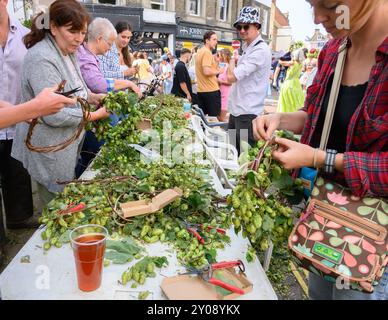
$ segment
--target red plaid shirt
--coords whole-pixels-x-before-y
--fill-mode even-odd
[[[348,128],[346,146],[346,151],[344,155],[344,174],[337,174],[335,178],[338,182],[346,183],[351,189],[354,195],[361,196],[368,194],[379,196],[388,196],[388,36],[376,51],[376,63],[372,68],[367,89],[362,102],[358,107],[352,117]],[[318,65],[318,72],[313,84],[308,90],[305,106],[302,110],[307,112],[308,116],[301,142],[311,145],[314,133],[326,92],[327,84],[334,73],[338,56],[338,50],[343,39],[336,39],[329,42],[321,52]]]

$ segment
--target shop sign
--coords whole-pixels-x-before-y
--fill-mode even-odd
[[[204,35],[206,32],[206,30],[205,29],[197,28],[190,27],[178,26],[178,37],[183,38],[198,39],[202,40]]]

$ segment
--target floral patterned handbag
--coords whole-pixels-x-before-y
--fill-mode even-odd
[[[315,183],[308,206],[306,210],[293,230],[289,238],[289,247],[294,257],[295,262],[309,271],[331,282],[347,282],[354,289],[370,293],[374,292],[374,287],[381,278],[388,263],[388,204],[386,198],[378,198],[366,197],[361,199],[352,195],[349,189],[318,176]],[[321,149],[325,150],[327,143],[338,95],[339,87],[346,55],[346,41],[341,47],[334,78],[333,85],[322,136]]]

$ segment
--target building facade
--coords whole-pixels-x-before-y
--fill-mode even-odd
[[[270,20],[271,16],[271,0],[81,0],[88,8],[94,17],[100,16],[110,19],[114,24],[122,20],[130,22],[133,27],[133,38],[131,44],[133,50],[155,51],[167,47],[173,52],[185,47],[190,48],[202,44],[204,34],[211,29],[216,32],[219,40],[219,48],[231,48],[231,43],[239,37],[233,25],[241,8],[248,5],[259,8],[262,21],[262,35],[265,41],[270,42],[271,34]],[[55,0],[31,0],[34,4],[34,8],[51,4]]]
[[[233,24],[235,21],[243,1],[235,0],[183,0],[181,1],[176,1],[177,31],[177,36],[176,49],[179,50],[183,47],[190,48],[199,45],[203,43],[203,37],[206,32],[210,30],[215,31],[217,35],[219,43],[218,48],[227,48],[232,49],[231,46],[232,41],[237,38],[237,34]]]
[[[284,13],[277,7],[276,0],[272,0],[271,17],[271,23],[270,21],[271,29],[271,49],[276,52],[283,52],[287,51],[293,39],[292,30],[289,21],[289,13]]]
[[[331,40],[329,35],[325,35],[319,30],[321,29],[315,29],[314,35],[310,38],[307,39],[306,42],[308,49],[315,49],[322,50],[327,41]]]

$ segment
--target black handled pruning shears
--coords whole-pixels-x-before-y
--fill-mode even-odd
[[[66,92],[64,92],[65,85],[67,81],[65,80],[63,80],[59,85],[57,91],[55,93],[62,95],[66,97],[69,97],[73,95],[73,94],[82,90],[82,87],[79,87]]]

